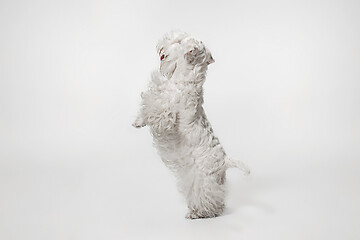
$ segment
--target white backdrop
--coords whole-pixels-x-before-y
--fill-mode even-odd
[[[33,1],[1,0],[0,5],[0,239],[42,240],[71,239],[250,239],[341,239],[354,240],[360,238],[360,94],[360,1],[354,1],[160,1]],[[134,129],[131,125],[137,113],[141,91],[145,89],[150,73],[160,63],[154,47],[158,39],[170,29],[181,29],[201,39],[211,50],[216,61],[209,69],[205,90],[205,109],[217,135],[230,156],[240,158],[250,166],[252,174],[248,179],[235,170],[228,170],[228,207],[224,216],[214,219],[190,221],[185,219],[186,205],[175,187],[175,180],[156,154],[148,129]]]

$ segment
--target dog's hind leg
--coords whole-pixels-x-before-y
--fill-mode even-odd
[[[221,215],[225,207],[224,201],[225,195],[225,188],[223,184],[219,184],[214,176],[205,176],[195,181],[187,196],[187,200],[189,211],[185,217],[191,219],[204,218],[209,218],[216,217]]]

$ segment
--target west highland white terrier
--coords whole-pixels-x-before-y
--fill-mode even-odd
[[[230,159],[226,154],[218,139],[214,134],[203,108],[203,87],[208,67],[214,60],[209,50],[202,42],[183,32],[169,32],[158,42],[157,49],[160,59],[160,68],[152,73],[151,80],[147,91],[141,94],[142,99],[141,108],[133,126],[137,128],[149,126],[157,149],[163,162],[177,177],[179,190],[185,195],[189,211],[185,217],[191,219],[215,217],[221,215],[224,209],[225,189],[225,177],[227,168],[236,167],[240,169],[247,175],[251,172],[244,163]]]

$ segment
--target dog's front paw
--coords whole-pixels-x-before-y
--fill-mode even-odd
[[[249,168],[249,167],[244,164],[241,169],[242,170],[244,175],[246,176],[250,175],[250,171],[251,172]]]
[[[146,126],[146,124],[142,118],[137,118],[133,124],[131,125],[134,126],[136,128],[141,128],[145,126]]]
[[[246,176],[250,175],[251,172],[250,169],[246,169],[245,171],[244,169],[244,175]]]

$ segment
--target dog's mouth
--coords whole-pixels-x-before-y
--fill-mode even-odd
[[[172,64],[168,62],[162,62],[160,65],[160,71],[167,79],[171,79],[177,67],[177,63],[176,62]]]

